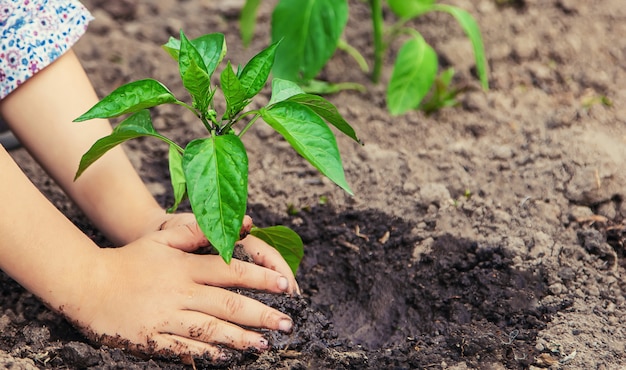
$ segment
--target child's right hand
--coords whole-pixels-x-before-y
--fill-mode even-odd
[[[268,348],[267,339],[260,333],[244,329],[240,326],[290,332],[293,323],[288,316],[259,302],[227,290],[222,287],[242,287],[278,293],[290,292],[289,279],[278,272],[254,264],[233,260],[229,266],[217,255],[197,255],[184,252],[206,244],[206,239],[195,223],[152,233],[124,247],[113,249],[102,249],[90,278],[82,280],[88,293],[82,302],[69,302],[59,309],[72,320],[92,339],[105,344],[151,355],[178,355],[188,360],[192,356],[207,356],[216,361],[228,359],[228,355],[218,345],[241,349],[255,348],[262,351]]]

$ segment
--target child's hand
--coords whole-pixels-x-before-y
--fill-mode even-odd
[[[263,241],[251,235],[247,235],[250,231],[253,225],[252,218],[246,215],[244,218],[241,233],[247,236],[240,241],[244,248],[253,259],[256,264],[277,271],[288,278],[290,288],[289,293],[295,293],[300,294],[299,288],[294,276],[290,268],[284,259],[275,248],[273,248]],[[167,219],[161,223],[160,229],[164,230],[169,228],[182,226],[196,223],[195,216],[191,213],[177,213],[179,214],[166,215]],[[182,249],[188,251],[192,251],[198,248],[197,246],[190,249]]]
[[[184,357],[209,355],[213,360],[227,360],[227,355],[218,345],[241,349],[253,348],[264,350],[268,348],[268,341],[261,334],[238,326],[275,330],[290,331],[293,323],[288,316],[259,302],[221,288],[226,287],[242,287],[280,293],[292,291],[294,280],[276,271],[249,263],[233,260],[229,266],[217,255],[198,255],[185,253],[208,243],[195,223],[184,226],[172,227],[148,235],[124,247],[113,249],[101,249],[101,256],[96,259],[90,296],[77,310],[64,311],[89,337],[104,344],[127,347],[133,351],[151,354],[176,354]],[[251,251],[258,251],[262,263],[276,258],[265,250],[266,245],[253,240],[244,242]]]
[[[181,213],[167,214],[163,215],[159,214],[158,219],[159,226],[158,230],[162,230],[174,227],[186,225],[196,223],[195,216],[191,213],[187,212],[185,213]],[[242,227],[240,234],[248,234],[253,225],[252,219],[250,216],[246,215],[243,220]]]

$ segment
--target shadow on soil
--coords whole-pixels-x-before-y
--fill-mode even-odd
[[[515,269],[499,247],[481,246],[474,242],[446,236],[435,239],[430,249],[417,260],[412,258],[413,250],[421,241],[411,235],[412,225],[376,211],[336,213],[327,207],[318,207],[291,217],[282,217],[268,213],[262,206],[252,205],[250,211],[257,225],[289,224],[304,238],[306,255],[298,275],[303,294],[299,299],[252,292],[243,292],[282,310],[293,316],[297,327],[292,335],[269,333],[275,349],[263,354],[234,354],[230,369],[321,368],[350,369],[377,368],[437,368],[463,361],[473,368],[480,368],[491,363],[503,364],[508,368],[526,368],[536,356],[535,337],[558,308],[541,307],[537,302],[547,293],[542,271],[526,272]],[[180,363],[137,359],[116,349],[91,346],[61,318],[48,310],[35,298],[2,273],[0,301],[0,348],[16,357],[40,358],[40,367],[63,367],[185,368]],[[196,361],[196,367],[201,368],[207,365]]]

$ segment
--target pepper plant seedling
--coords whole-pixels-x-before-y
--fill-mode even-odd
[[[413,109],[431,111],[455,104],[456,91],[448,86],[451,79],[450,69],[438,75],[438,61],[437,54],[416,29],[407,26],[408,22],[430,12],[444,12],[453,16],[467,35],[473,47],[477,75],[484,90],[488,89],[488,69],[481,34],[477,23],[470,13],[457,7],[438,3],[434,0],[386,0],[387,7],[397,16],[397,22],[387,27],[383,23],[384,0],[363,0],[368,2],[371,12],[374,55],[371,76],[375,83],[379,82],[386,53],[390,44],[403,36],[403,42],[394,61],[392,74],[387,87],[387,105],[390,112],[396,116]],[[363,71],[369,73],[369,66],[365,58],[354,48],[341,38],[347,23],[349,10],[347,0],[279,0],[272,13],[272,40],[284,39],[277,51],[277,62],[274,67],[274,76],[299,82],[307,91],[321,93],[333,92],[344,87],[359,88],[349,83],[323,83],[314,79],[330,59],[338,47],[353,56]],[[261,0],[247,0],[241,14],[241,32],[244,44],[249,42],[253,34],[256,10]],[[434,101],[424,101],[430,96]],[[445,85],[446,91],[440,89]]]
[[[162,140],[169,145],[169,168],[175,203],[167,211],[174,212],[183,200],[188,199],[194,214],[203,233],[225,261],[230,262],[235,244],[238,239],[247,206],[248,158],[241,138],[259,118],[278,131],[295,150],[323,174],[350,194],[353,194],[346,180],[339,152],[334,135],[327,122],[359,143],[356,133],[331,103],[319,96],[305,93],[296,83],[276,78],[272,80],[272,97],[266,106],[256,110],[244,110],[267,83],[274,60],[278,42],[272,44],[253,57],[245,66],[234,69],[229,60],[221,72],[219,86],[213,86],[211,78],[226,54],[225,36],[216,32],[189,40],[181,29],[180,39],[171,38],[163,47],[177,62],[183,84],[191,98],[191,105],[179,99],[163,84],[153,79],[139,80],[120,86],[75,120],[79,122],[95,118],[107,118],[129,115],[115,127],[111,134],[98,140],[83,156],[76,174],[76,179],[94,162],[112,148],[130,139],[147,136]],[[183,147],[157,132],[152,123],[149,109],[162,104],[175,104],[187,108],[197,116],[207,130],[207,137],[196,138]],[[252,228],[252,233],[277,248],[295,272],[302,256],[302,242],[298,235],[286,227]],[[219,89],[225,101],[226,110],[219,115],[215,108],[215,96]]]

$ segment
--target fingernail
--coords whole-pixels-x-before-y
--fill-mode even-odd
[[[226,352],[222,352],[217,356],[217,360],[221,362],[228,362],[232,360],[233,356],[231,353]]]
[[[279,323],[278,327],[280,331],[287,333],[290,333],[292,330],[293,324],[291,320],[287,319],[282,319]]]
[[[261,338],[259,341],[258,349],[263,350],[267,350],[269,348],[269,344],[267,339],[265,338]]]
[[[289,286],[288,280],[284,277],[283,278],[282,276],[278,278],[278,285],[279,289],[283,291],[287,291]]]

